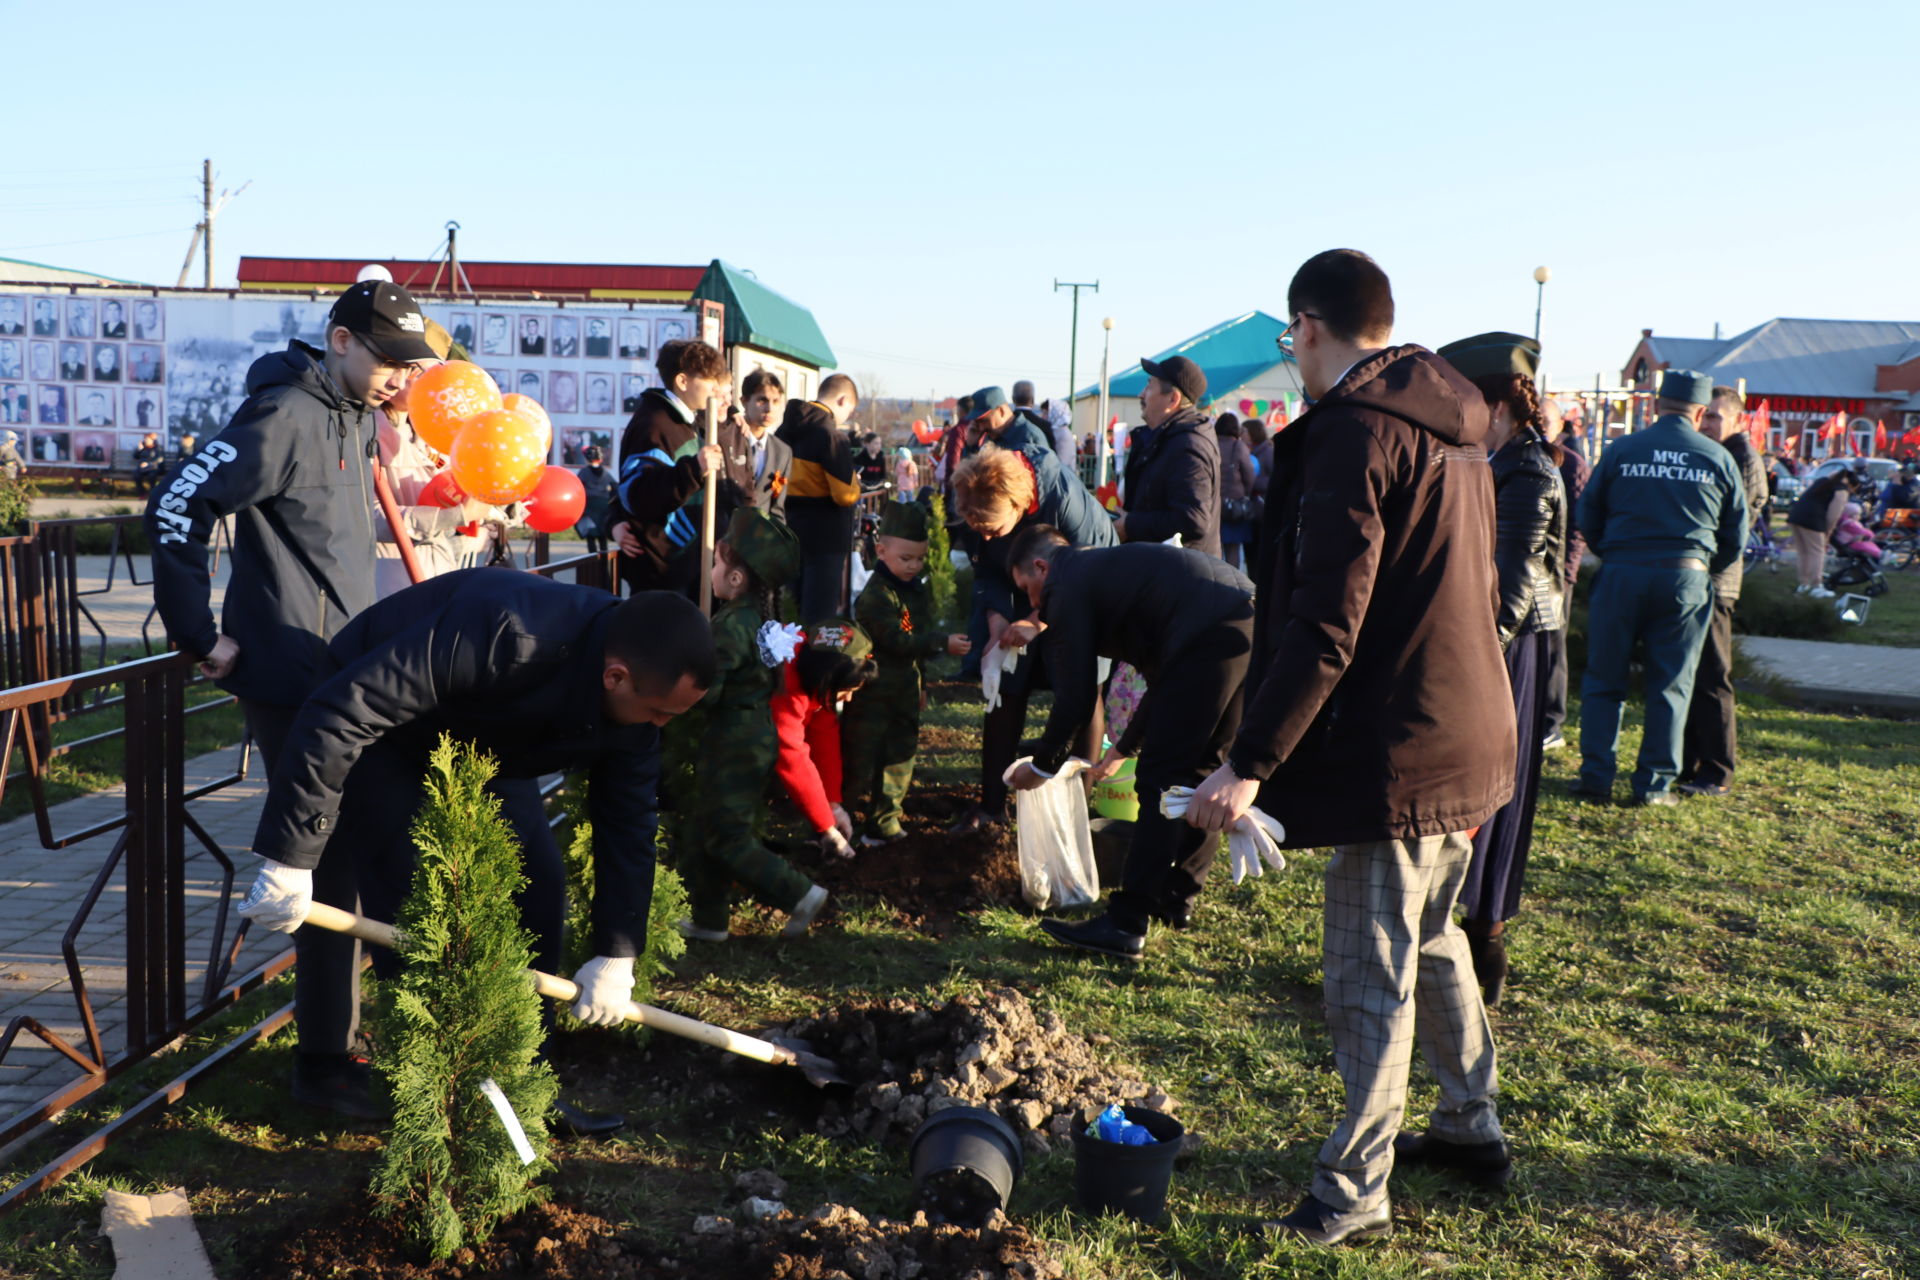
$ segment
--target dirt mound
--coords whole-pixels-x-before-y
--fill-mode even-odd
[[[806,853],[801,856],[811,874],[835,895],[868,895],[883,900],[914,925],[937,935],[951,931],[961,914],[994,905],[1017,906],[1022,904],[1018,846],[1011,824],[993,825],[965,835],[947,835],[946,830],[974,806],[974,788],[955,786],[915,788],[906,801],[905,837],[880,848],[862,849],[850,863]]]
[[[807,1040],[854,1084],[852,1095],[825,1095],[814,1128],[825,1136],[904,1144],[927,1116],[952,1105],[974,1105],[991,1109],[1008,1121],[1034,1154],[1044,1154],[1068,1135],[1077,1115],[1120,1099],[1170,1111],[1172,1100],[1146,1082],[1114,1071],[1099,1060],[1093,1042],[1067,1029],[1054,1012],[1037,1013],[1018,990],[1000,988],[976,997],[959,997],[934,1011],[900,1000],[850,1007],[793,1023],[783,1033]]]
[[[828,1204],[801,1218],[788,1213],[754,1223],[721,1216],[702,1217],[674,1246],[657,1247],[630,1236],[606,1220],[558,1204],[537,1205],[502,1226],[493,1239],[434,1264],[411,1263],[391,1226],[358,1216],[308,1230],[283,1245],[254,1275],[275,1280],[558,1280],[669,1280],[706,1275],[738,1280],[824,1280],[830,1276],[874,1280],[1058,1280],[1065,1271],[1044,1244],[998,1215],[981,1231],[928,1223],[922,1214],[909,1223],[867,1218],[852,1208]]]

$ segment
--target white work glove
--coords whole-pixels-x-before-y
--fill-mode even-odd
[[[1233,881],[1237,886],[1248,874],[1259,878],[1263,873],[1262,861],[1277,872],[1285,870],[1287,864],[1279,844],[1285,837],[1284,826],[1258,808],[1252,808],[1226,831]],[[1194,788],[1177,786],[1162,791],[1160,806],[1162,814],[1170,819],[1184,819]]]
[[[824,851],[839,859],[850,860],[855,856],[855,850],[838,828],[830,828],[820,836],[820,844]]]
[[[631,1006],[634,983],[634,958],[597,956],[583,964],[573,976],[580,992],[571,1010],[575,1018],[590,1025],[617,1026],[626,1020],[627,1009]]]
[[[239,909],[239,915],[270,931],[291,934],[304,923],[313,902],[313,874],[311,870],[291,868],[270,860],[263,860],[263,864]]]
[[[988,645],[982,656],[981,669],[982,676],[981,683],[987,711],[994,711],[1000,704],[1000,685],[1004,675],[1014,670],[1020,659],[1021,651],[1003,649],[997,643]]]

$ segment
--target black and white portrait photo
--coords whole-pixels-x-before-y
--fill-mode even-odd
[[[623,319],[618,322],[619,357],[629,359],[646,359],[650,352],[650,326],[648,321],[640,319]]]
[[[139,341],[158,342],[164,338],[162,307],[160,301],[144,298],[133,305],[133,337]]]
[[[66,425],[67,419],[66,388],[55,385],[40,385],[36,393],[36,422],[43,425]]]
[[[540,356],[546,353],[545,323],[542,317],[528,315],[520,319],[518,329],[518,353],[525,356]]]
[[[639,410],[641,397],[648,385],[647,375],[640,373],[627,373],[622,375],[621,408],[623,412],[634,413]]]
[[[0,384],[0,423],[11,425],[25,425],[30,419],[30,388],[23,382]]]
[[[577,358],[579,354],[578,322],[576,318],[564,314],[555,316],[552,321],[552,355],[557,358]]]
[[[64,463],[71,460],[71,447],[67,431],[33,431],[31,435],[31,457],[34,462],[45,463]],[[42,422],[53,421],[64,422],[64,403],[61,408],[61,417],[57,419],[42,418]],[[62,388],[47,388],[42,390],[62,391]]]
[[[471,353],[475,351],[474,313],[467,311],[457,311],[450,314],[449,331],[453,341]]]
[[[22,340],[11,338],[0,338],[0,379],[17,379],[22,377],[24,368],[23,344]]]
[[[514,374],[510,370],[494,368],[489,368],[484,371],[492,378],[496,386],[503,395],[515,391],[514,380]]]
[[[19,336],[24,334],[26,323],[23,299],[14,295],[0,295],[0,336]]]
[[[68,381],[80,381],[88,378],[88,345],[80,342],[61,342],[60,347],[60,379]]]
[[[557,370],[550,373],[549,400],[546,405],[551,414],[572,414],[579,411],[579,396],[578,375],[572,371]]]
[[[613,379],[611,374],[589,373],[586,378],[585,412],[589,414],[609,414],[614,413]]]
[[[127,335],[127,323],[124,303],[117,299],[106,299],[101,306],[101,337],[124,340]]]
[[[585,345],[585,355],[589,358],[609,358],[612,353],[612,346],[609,321],[604,317],[590,317],[586,323],[587,335]]]
[[[484,355],[495,356],[509,356],[513,354],[512,336],[509,317],[501,313],[484,313],[480,352]]]
[[[129,388],[125,390],[125,408],[121,426],[137,428],[143,431],[160,429],[164,422],[159,391],[145,388]]]
[[[120,348],[117,344],[102,342],[93,344],[93,357],[92,380],[96,382],[119,382],[122,378]]]
[[[691,324],[685,320],[669,318],[656,321],[654,337],[656,347],[660,347],[672,341],[687,340],[691,334]]]
[[[91,339],[97,336],[97,314],[95,300],[88,298],[70,298],[67,303],[67,322],[65,331],[68,337]]]
[[[76,388],[78,414],[76,421],[77,425],[98,427],[114,425],[114,403],[117,393],[109,388]]]
[[[164,379],[163,347],[158,344],[145,344],[138,343],[127,346],[127,380],[133,382],[147,384],[160,384]]]
[[[37,337],[54,337],[59,335],[58,303],[53,298],[35,298],[32,303],[32,334]]]
[[[542,388],[542,375],[536,371],[524,370],[516,375],[511,389],[519,394],[524,395],[538,402],[543,401]],[[502,383],[504,391],[508,384]]]
[[[56,376],[55,344],[51,342],[35,341],[29,344],[28,377],[37,382],[53,381]]]
[[[591,446],[600,448],[605,463],[612,466],[612,431],[595,429],[569,428],[560,431],[561,443],[562,465],[575,468],[585,465],[585,449]]]

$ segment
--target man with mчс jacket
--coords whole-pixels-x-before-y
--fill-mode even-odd
[[[1197,364],[1182,355],[1158,361],[1142,358],[1141,367],[1150,377],[1140,397],[1144,426],[1130,434],[1125,466],[1123,497],[1126,512],[1116,523],[1123,542],[1165,542],[1178,534],[1182,545],[1216,556],[1223,554],[1220,536],[1221,496],[1219,444],[1206,415],[1196,406],[1206,396],[1206,377]]]
[[[1737,557],[1713,577],[1714,607],[1695,672],[1693,690],[1682,734],[1681,766],[1675,790],[1698,797],[1727,794],[1737,763],[1737,704],[1732,675],[1733,643],[1732,620],[1743,582],[1743,558]],[[1750,517],[1761,510],[1768,497],[1766,469],[1744,429],[1744,400],[1736,388],[1717,385],[1699,430],[1710,440],[1717,440],[1731,456],[1740,475]]]
[[[148,498],[144,524],[153,547],[154,596],[169,637],[179,649],[201,657],[201,670],[239,698],[251,736],[271,772],[302,703],[331,670],[326,643],[373,600],[375,544],[371,476],[376,410],[404,388],[420,362],[436,361],[416,301],[398,284],[369,281],[348,288],[329,313],[323,351],[299,342],[256,360],[246,374],[247,397],[226,427],[182,459]],[[324,1036],[302,1032],[295,1060],[296,1095],[324,1099],[351,1049],[355,1018],[350,1014],[330,1021]],[[296,934],[296,998],[310,997],[315,982],[357,970],[359,946],[350,938],[310,928]],[[219,627],[210,608],[209,544],[215,524],[229,515],[234,521],[231,573]],[[356,900],[352,867],[334,866],[313,885],[316,899],[349,910]]]
[[[1444,361],[1419,346],[1390,346],[1394,306],[1388,278],[1368,256],[1334,249],[1306,261],[1287,289],[1293,350],[1312,408],[1276,439],[1259,559],[1260,606],[1245,714],[1225,765],[1197,790],[1187,820],[1207,830],[1224,830],[1254,804],[1284,824],[1289,847],[1333,846],[1326,874],[1324,982],[1328,1022],[1347,1100],[1344,1119],[1319,1152],[1310,1194],[1277,1228],[1329,1245],[1390,1231],[1387,1177],[1396,1160],[1446,1166],[1483,1181],[1502,1181],[1511,1164],[1495,1110],[1496,1073],[1492,1036],[1454,906],[1469,867],[1470,833],[1512,795],[1516,740],[1513,705],[1494,627],[1494,489],[1483,446],[1490,419],[1481,392]],[[1440,1101],[1425,1135],[1400,1134],[1418,1003],[1421,1047],[1440,1084]]]
[[[582,991],[573,1012],[587,1022],[618,1023],[631,995],[633,958],[643,953],[654,872],[659,727],[694,704],[715,676],[715,645],[696,605],[674,592],[643,593],[624,602],[606,592],[500,568],[455,571],[406,589],[362,612],[328,647],[335,671],[300,708],[275,767],[253,847],[266,861],[242,912],[262,927],[288,932],[306,917],[315,871],[344,863],[355,866],[365,915],[391,922],[410,885],[416,853],[410,833],[433,751],[443,735],[474,744],[499,762],[491,787],[519,840],[528,880],[519,901],[523,923],[535,937],[536,968],[554,973],[562,964],[566,874],[539,796],[538,777],[584,769],[593,834],[594,896],[590,915],[595,956],[575,976]],[[326,974],[327,990],[295,1006],[302,1039],[358,1004],[358,969]],[[378,1116],[365,1067],[341,1061],[323,1103],[349,1115]],[[604,1132],[618,1124],[561,1107],[561,1124],[578,1132]]]
[[[1099,700],[1098,658],[1125,661],[1141,672],[1149,687],[1123,735],[1092,771],[1095,783],[1113,775],[1125,758],[1136,756],[1139,810],[1121,881],[1104,914],[1078,923],[1043,919],[1040,929],[1070,947],[1131,960],[1140,959],[1152,919],[1184,929],[1211,867],[1218,840],[1161,812],[1160,797],[1169,786],[1195,786],[1219,764],[1238,726],[1253,626],[1253,583],[1222,561],[1192,549],[1142,543],[1093,550],[1070,548],[1060,531],[1036,525],[1015,537],[1011,555],[1015,576],[1035,608],[1040,628],[1037,643],[1053,671],[1054,703],[1044,732],[1011,784],[1024,791],[1056,775]]]

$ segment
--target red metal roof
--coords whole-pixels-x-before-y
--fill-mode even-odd
[[[462,261],[461,266],[475,291],[485,293],[586,297],[607,291],[647,291],[689,293],[697,286],[706,266],[679,266]],[[432,280],[437,266],[441,269],[440,292],[451,291],[443,264],[414,260],[281,258],[242,256],[237,277],[243,289],[277,285],[302,288],[320,285],[343,287],[353,283],[363,267],[376,264],[385,267],[399,284],[424,291]]]

